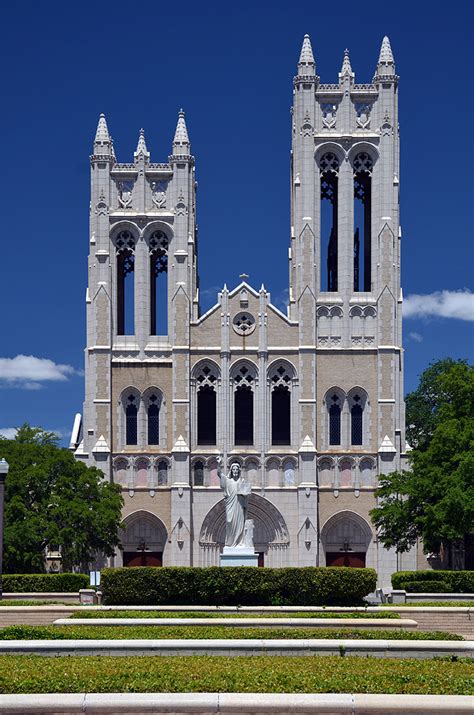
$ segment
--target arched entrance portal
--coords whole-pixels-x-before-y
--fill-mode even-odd
[[[290,541],[287,527],[281,512],[267,499],[255,494],[249,496],[247,519],[254,519],[254,540],[255,550],[259,555],[259,566],[279,567],[288,565],[288,558]],[[203,522],[200,533],[199,541],[200,549],[199,560],[201,566],[208,566],[219,565],[219,556],[225,542],[225,513],[224,500],[222,499],[210,509]]]
[[[321,531],[321,540],[327,566],[365,567],[367,563],[367,555],[372,539],[372,532],[368,523],[356,513],[348,511],[343,511],[330,518],[324,525]]]
[[[124,521],[124,528],[121,534],[121,542],[123,549],[123,566],[133,567],[138,566],[162,566],[164,549],[167,541],[167,531],[162,521],[154,515],[145,511],[138,511],[128,516]]]

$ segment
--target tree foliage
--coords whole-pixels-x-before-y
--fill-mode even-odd
[[[380,532],[380,538],[386,547],[394,547],[401,552],[406,551],[421,537],[426,551],[439,553],[442,548],[449,554],[453,545],[464,545],[466,554],[470,551],[474,525],[474,368],[463,361],[447,359],[433,364],[422,375],[418,389],[407,397],[407,429],[414,448],[409,457],[411,470],[380,476],[379,489],[380,505],[370,513]]]
[[[5,458],[11,467],[6,481],[4,544],[4,572],[9,573],[30,573],[45,571],[45,551],[47,547],[61,547],[63,570],[70,570],[74,567],[83,568],[100,552],[108,556],[113,554],[118,542],[118,531],[121,520],[122,497],[118,486],[105,481],[101,471],[76,461],[69,451],[56,446],[56,435],[24,424],[19,430],[14,440],[1,439],[0,444],[0,458]]]

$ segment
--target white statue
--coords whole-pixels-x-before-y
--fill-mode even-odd
[[[246,523],[248,496],[251,494],[251,486],[241,475],[241,470],[240,466],[236,461],[231,464],[230,471],[228,475],[223,474],[221,470],[222,456],[217,459],[218,468],[217,471],[221,486],[224,492],[224,500],[226,516],[225,547],[249,547],[254,545],[249,543],[249,524],[247,524],[247,534],[246,531]],[[253,529],[250,529],[250,537],[252,540],[253,534]]]

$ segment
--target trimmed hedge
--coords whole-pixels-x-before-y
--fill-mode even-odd
[[[393,588],[398,589],[405,589],[404,583],[409,582],[442,581],[447,585],[447,590],[442,590],[430,587],[426,590],[420,586],[420,592],[467,593],[474,593],[474,571],[425,570],[423,571],[400,571],[393,574],[391,578]]]
[[[63,573],[57,573],[55,574],[3,574],[2,578],[3,586],[3,592],[9,592],[13,593],[24,592],[34,593],[39,592],[76,592],[89,586],[89,577],[85,574]]]
[[[242,567],[138,567],[130,568],[103,569],[101,583],[105,603],[117,605],[290,605],[357,605],[362,603],[364,597],[376,588],[376,570],[338,567],[266,568]]]
[[[450,586],[445,581],[437,580],[423,580],[421,581],[402,581],[402,587],[406,592],[413,593],[450,593]]]

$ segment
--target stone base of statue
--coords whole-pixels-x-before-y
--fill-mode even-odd
[[[245,566],[258,567],[258,556],[253,547],[240,546],[234,547],[229,547],[225,546],[220,556],[220,566]]]

